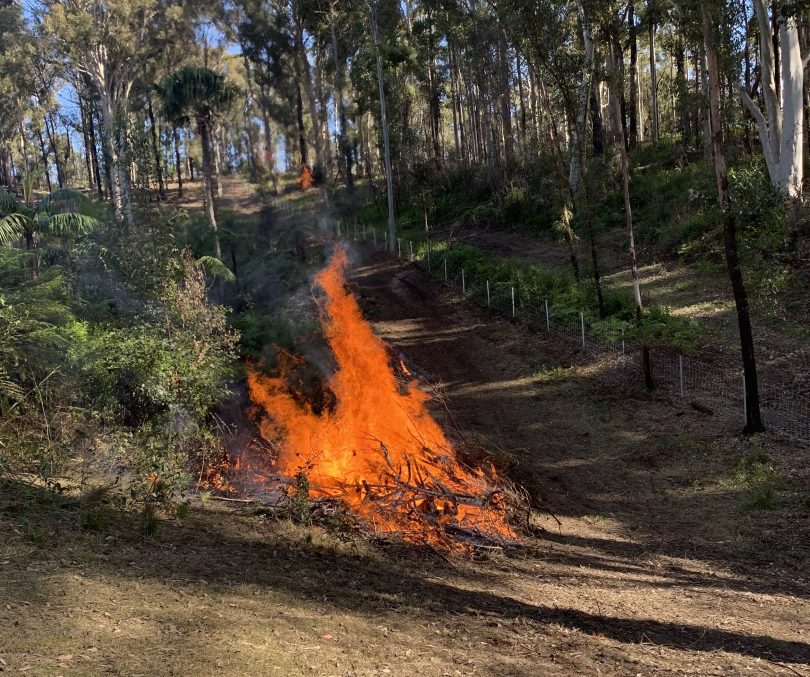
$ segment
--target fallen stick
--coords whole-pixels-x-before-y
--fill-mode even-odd
[[[259,503],[259,501],[255,499],[251,499],[233,498],[215,495],[210,495],[209,498],[213,500],[228,502],[248,504],[253,503]]]

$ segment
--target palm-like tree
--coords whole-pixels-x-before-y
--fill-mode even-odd
[[[211,141],[213,123],[216,117],[226,111],[237,97],[238,89],[226,80],[224,76],[208,68],[188,66],[178,70],[169,75],[158,89],[163,101],[163,114],[166,119],[178,125],[194,122],[202,145],[203,165],[203,185],[206,214],[214,236],[214,253],[217,259],[222,259],[214,202],[212,171],[213,163]]]
[[[94,229],[99,222],[87,213],[92,201],[76,190],[64,188],[54,191],[34,203],[32,199],[33,180],[26,178],[23,182],[23,200],[0,186],[0,245],[7,245],[20,238],[24,239],[27,251],[35,250],[36,239],[38,235],[49,235],[71,240]],[[33,254],[30,259],[31,275],[35,278],[38,265],[37,255]]]

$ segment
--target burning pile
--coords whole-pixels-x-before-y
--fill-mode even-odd
[[[513,541],[516,535],[508,523],[509,501],[492,467],[472,469],[460,463],[450,442],[425,406],[428,396],[410,379],[401,384],[391,367],[385,343],[372,332],[352,294],[346,290],[344,272],[349,262],[344,250],[338,249],[327,267],[317,275],[316,284],[324,291],[320,322],[338,367],[326,385],[330,394],[325,403],[315,403],[296,387],[292,359],[283,360],[280,376],[271,377],[254,371],[247,376],[251,400],[264,415],[259,423],[262,436],[276,451],[273,473],[288,478],[305,476],[310,499],[339,499],[363,526],[375,533],[397,533],[409,541],[453,550],[467,548],[472,543]]]

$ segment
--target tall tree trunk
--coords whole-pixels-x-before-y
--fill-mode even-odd
[[[760,137],[770,178],[773,185],[790,197],[796,198],[801,195],[803,179],[804,127],[804,67],[796,18],[780,18],[778,23],[781,48],[781,61],[777,57],[780,50],[773,50],[771,41],[764,37],[760,39],[761,58],[760,63],[761,84],[765,108],[764,114],[745,90],[740,92],[743,102],[758,123]],[[769,24],[767,8],[763,0],[754,0],[754,8],[759,22],[761,35],[767,37]],[[780,78],[774,77],[781,67]]]
[[[306,137],[303,114],[303,102],[300,82],[296,87],[296,118],[298,133],[299,150],[301,165],[302,169],[309,165],[308,158],[308,151]]]
[[[630,105],[629,128],[629,139],[630,147],[635,148],[639,142],[638,123],[638,96],[639,88],[638,75],[637,32],[634,5],[634,0],[629,0],[628,4],[627,15],[630,49]]]
[[[575,124],[570,146],[570,161],[569,182],[572,195],[577,195],[580,183],[584,178],[581,173],[581,166],[579,154],[584,152],[584,142],[590,96],[594,56],[594,45],[592,40],[590,26],[582,4],[581,0],[577,4],[584,49],[581,68]]]
[[[330,25],[335,71],[335,88],[334,95],[339,128],[338,132],[339,148],[342,156],[345,170],[346,189],[351,194],[354,190],[353,168],[354,150],[350,145],[347,130],[348,123],[345,100],[344,82],[345,76],[345,62],[341,55],[335,23],[336,18],[333,10],[330,16]]]
[[[383,141],[387,188],[388,224],[388,247],[390,252],[396,252],[396,228],[394,212],[393,176],[386,105],[384,81],[379,39],[379,33],[376,10],[373,6],[371,12],[371,26],[376,55],[376,70],[379,92],[380,113]]]
[[[313,129],[313,139],[316,157],[316,163],[325,166],[323,152],[323,145],[314,86],[304,36],[304,30],[300,16],[300,6],[301,0],[294,0],[295,28],[295,45],[298,64],[299,80],[303,85],[307,98],[308,107]]]
[[[616,145],[619,149],[621,169],[624,206],[628,239],[628,248],[630,269],[634,301],[636,308],[636,320],[639,325],[642,319],[643,308],[635,246],[634,227],[630,195],[629,162],[626,140],[619,137]],[[615,44],[611,42],[611,50],[608,63],[610,71],[608,81],[612,91],[611,95],[612,111],[616,132],[623,138],[624,130],[620,124],[616,125],[616,118],[621,115],[620,100],[618,93],[622,88],[622,84],[619,78],[618,62],[620,58]],[[654,389],[654,384],[651,367],[649,347],[645,342],[642,346],[642,361],[645,383],[648,389]]]
[[[650,132],[650,136],[653,144],[657,145],[659,138],[659,113],[657,83],[657,61],[656,38],[656,22],[651,18],[649,18],[649,44],[650,66],[650,78],[651,94],[650,117],[651,121]],[[648,8],[650,3],[648,1]]]
[[[501,116],[504,144],[504,156],[507,163],[514,157],[514,150],[511,111],[511,93],[509,71],[508,43],[507,43],[505,30],[502,26],[498,31],[499,82],[501,109]]]
[[[213,234],[214,242],[214,256],[222,262],[222,253],[217,224],[213,183],[213,158],[211,132],[211,121],[201,115],[197,120],[197,128],[202,148],[202,168],[204,204],[207,219]]]
[[[523,154],[526,155],[528,151],[527,132],[527,112],[524,91],[524,80],[522,72],[522,64],[519,50],[515,48],[515,60],[519,99],[520,121],[519,128]]]
[[[744,432],[749,434],[765,430],[761,419],[757,371],[748,297],[739,260],[735,218],[731,206],[724,148],[723,128],[720,113],[720,78],[714,32],[714,22],[709,4],[704,0],[701,4],[703,32],[709,82],[709,103],[712,128],[712,142],[719,199],[724,209],[724,250],[737,312],[746,396],[746,423]]]
[[[55,139],[56,131],[50,111],[43,115],[46,133],[51,151],[54,157],[54,162],[56,170],[58,188],[64,188],[64,174],[62,164],[60,161],[59,154]]]
[[[37,132],[40,144],[40,148],[45,170],[44,174],[46,179],[47,189],[49,193],[52,192],[52,187],[50,175],[48,153],[45,144],[41,129],[37,129]]]
[[[102,144],[110,175],[110,189],[116,218],[120,221],[124,219],[124,209],[122,195],[122,174],[117,146],[115,116],[112,101],[103,92],[100,97],[102,120]]]
[[[94,186],[93,166],[92,161],[88,128],[86,108],[83,97],[79,96],[79,106],[83,145],[84,143],[85,168],[87,173],[88,189],[92,190]]]
[[[90,101],[86,101],[88,132],[88,136],[90,144],[91,156],[93,166],[93,172],[97,193],[100,199],[104,197],[104,189],[102,183],[100,165],[98,154],[96,136],[96,128],[94,120],[95,114],[94,110],[96,106]]]
[[[159,192],[159,200],[166,200],[165,186],[163,176],[163,165],[158,138],[159,135],[156,126],[151,97],[147,92],[147,112],[150,125],[150,134],[152,146]]]
[[[180,139],[178,131],[176,127],[173,127],[172,133],[174,150],[176,179],[178,184],[178,198],[183,198],[183,175],[180,145]]]

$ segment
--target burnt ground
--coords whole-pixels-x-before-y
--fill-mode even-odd
[[[486,552],[476,561],[452,560],[407,545],[372,544],[341,533],[296,525],[250,506],[195,497],[188,518],[166,518],[153,538],[136,533],[137,518],[102,503],[87,506],[66,495],[56,500],[27,486],[3,485],[0,499],[0,672],[30,675],[600,675],[810,675],[810,540],[808,532],[808,452],[769,438],[741,439],[736,420],[701,414],[661,395],[622,390],[608,363],[595,363],[568,345],[548,340],[460,303],[413,268],[377,259],[355,269],[351,281],[377,332],[393,344],[412,370],[441,389],[460,433],[492,449],[511,477],[525,484],[535,498],[534,534],[525,538],[525,548],[510,553]],[[452,430],[443,407],[434,412]]]

